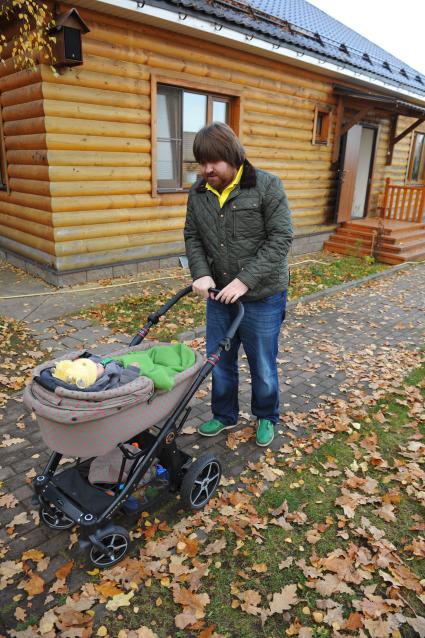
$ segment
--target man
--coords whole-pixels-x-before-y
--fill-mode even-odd
[[[214,436],[224,430],[235,427],[238,419],[238,352],[241,342],[247,356],[251,374],[251,411],[257,418],[256,443],[261,446],[268,446],[274,438],[274,427],[279,417],[279,392],[276,360],[280,327],[285,315],[288,275],[287,256],[292,240],[291,220],[286,196],[279,178],[262,170],[256,169],[248,162],[242,145],[230,127],[221,123],[214,123],[200,130],[195,137],[193,148],[195,159],[200,164],[201,179],[190,189],[184,234],[187,254],[193,282],[193,290],[207,299],[207,354],[213,353],[235,315],[236,309],[233,303],[240,298],[244,305],[245,315],[228,352],[223,352],[219,364],[214,368],[212,378],[212,408],[213,418],[200,426],[199,433],[205,436]],[[218,288],[222,291],[212,299],[208,288]]]

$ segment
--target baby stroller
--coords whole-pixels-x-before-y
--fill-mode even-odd
[[[222,470],[219,459],[213,453],[206,453],[196,460],[178,448],[176,440],[191,410],[188,404],[203,382],[218,362],[223,350],[228,350],[244,314],[243,304],[236,302],[234,322],[205,363],[196,351],[196,362],[191,368],[176,374],[173,389],[167,392],[154,390],[152,380],[142,376],[120,387],[99,392],[85,392],[56,387],[53,393],[39,373],[56,362],[48,362],[34,369],[33,377],[24,394],[24,405],[35,413],[44,442],[53,451],[42,473],[34,478],[33,485],[41,519],[49,528],[60,530],[67,529],[77,524],[80,528],[80,548],[87,551],[91,564],[99,568],[109,567],[123,559],[129,548],[129,535],[127,529],[112,522],[114,514],[121,509],[128,513],[128,507],[135,500],[132,494],[142,485],[157,481],[171,493],[180,492],[181,506],[192,509],[200,509],[207,504],[219,485]],[[192,291],[191,285],[179,291],[157,311],[149,316],[147,321],[130,343],[132,349],[145,349],[151,346],[142,343],[151,328],[180,299]],[[111,454],[120,456],[121,464],[118,478],[111,484],[99,484],[89,481],[90,469],[95,463],[102,465],[102,459],[110,458]],[[72,466],[57,472],[63,455],[77,458]],[[152,504],[143,502],[143,509],[149,509]],[[73,353],[74,358],[82,353]]]

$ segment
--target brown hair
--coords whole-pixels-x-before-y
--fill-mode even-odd
[[[194,157],[198,163],[224,161],[237,169],[244,161],[246,156],[245,151],[240,141],[234,132],[226,123],[215,122],[210,125],[206,126],[199,130],[194,139],[193,148]]]

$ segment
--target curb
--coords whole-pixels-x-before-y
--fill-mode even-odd
[[[286,309],[293,309],[299,304],[308,303],[326,297],[331,296],[335,294],[377,279],[383,278],[391,275],[399,271],[404,268],[411,268],[417,264],[412,263],[406,263],[393,266],[384,271],[372,274],[365,277],[347,282],[304,296],[292,301],[288,301],[286,305]],[[206,327],[202,326],[194,330],[181,333],[177,335],[177,341],[189,341],[206,334]]]

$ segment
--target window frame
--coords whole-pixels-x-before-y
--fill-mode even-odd
[[[7,164],[6,149],[4,132],[3,121],[3,113],[2,108],[0,103],[0,190],[4,190],[9,193],[10,191],[8,176],[7,168]]]
[[[414,131],[412,138],[411,146],[410,150],[408,168],[407,174],[406,183],[411,184],[425,184],[425,131]],[[412,179],[412,175],[415,155],[416,151],[418,137],[420,134],[423,138],[422,147],[420,157],[418,171],[418,179],[414,180]]]
[[[314,145],[328,145],[329,141],[330,128],[331,120],[331,115],[332,111],[330,107],[319,105],[315,106],[313,126],[312,143]],[[323,119],[319,137],[318,130],[318,126],[319,116],[323,116]]]
[[[158,85],[168,85],[179,89],[206,94],[207,98],[211,97],[212,99],[207,99],[207,109],[212,108],[213,99],[222,99],[229,104],[229,125],[234,131],[239,138],[241,138],[241,125],[243,105],[242,104],[242,92],[236,89],[232,86],[224,82],[220,82],[219,91],[217,91],[217,82],[206,80],[199,81],[186,78],[182,78],[178,75],[163,75],[151,74],[151,193],[152,197],[169,197],[171,198],[177,194],[188,194],[189,188],[167,189],[158,189],[157,182],[157,97]],[[207,118],[211,113],[207,110]]]

